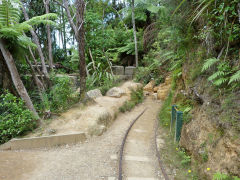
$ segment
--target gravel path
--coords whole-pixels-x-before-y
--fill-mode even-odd
[[[0,179],[3,180],[102,180],[108,180],[113,179],[110,177],[117,177],[117,171],[118,165],[117,160],[112,157],[117,156],[120,148],[121,142],[125,132],[129,126],[132,120],[133,120],[142,112],[145,107],[148,107],[148,109],[143,117],[141,123],[137,124],[135,128],[139,130],[132,131],[137,134],[130,134],[132,138],[132,142],[128,141],[126,148],[134,146],[135,150],[142,149],[145,154],[140,154],[140,152],[135,151],[129,152],[129,155],[134,156],[147,156],[151,158],[150,172],[154,174],[147,174],[142,176],[157,177],[157,170],[155,169],[157,165],[154,159],[155,154],[152,148],[152,141],[150,142],[153,132],[153,122],[161,105],[148,97],[143,103],[135,107],[131,112],[119,115],[108,131],[101,136],[93,138],[87,142],[73,146],[64,146],[52,149],[21,151],[10,151],[0,152]],[[147,132],[151,132],[147,136],[141,135]],[[131,175],[136,176],[138,172],[133,172]],[[137,166],[138,169],[141,166]]]

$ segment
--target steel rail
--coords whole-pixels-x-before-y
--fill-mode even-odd
[[[135,123],[144,113],[147,109],[146,107],[132,122],[126,132],[123,139],[121,146],[119,158],[119,175],[118,180],[122,180],[122,166],[123,154],[124,148],[126,141],[128,135],[132,127]]]
[[[158,151],[157,138],[159,126],[159,120],[160,119],[156,118],[155,129],[155,142],[154,140],[156,155],[158,159],[158,163],[163,175],[165,179],[165,180],[169,180],[169,178],[165,170],[163,163],[161,159],[159,149]]]

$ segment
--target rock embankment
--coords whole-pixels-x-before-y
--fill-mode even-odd
[[[171,86],[171,82],[172,80],[170,76],[168,76],[167,78],[166,76],[165,82],[161,84],[156,86],[154,80],[152,80],[143,88],[144,90],[144,95],[148,95],[152,96],[153,99],[164,100],[167,96],[169,92]]]
[[[87,98],[92,102],[94,102],[87,106],[80,105],[79,103],[66,112],[62,113],[60,116],[53,119],[47,124],[35,133],[30,135],[32,137],[48,135],[51,134],[48,132],[54,132],[54,135],[61,134],[66,134],[84,132],[87,136],[100,135],[107,130],[107,129],[112,123],[116,117],[120,107],[128,100],[130,100],[131,90],[135,90],[143,85],[139,83],[135,83],[131,81],[126,81],[122,86],[113,88],[108,91],[106,96],[102,96],[101,92],[97,89],[87,92]]]

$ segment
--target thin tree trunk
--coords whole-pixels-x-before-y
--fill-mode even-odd
[[[85,94],[86,86],[86,76],[87,78],[86,70],[85,51],[85,40],[84,21],[84,15],[85,5],[84,0],[77,0],[76,3],[76,24],[77,30],[76,34],[77,36],[76,38],[78,42],[79,61],[80,80],[80,97],[83,98]]]
[[[238,14],[239,18],[238,16],[239,20],[239,24],[240,22],[240,3],[238,3]]]
[[[45,89],[46,87],[43,82],[44,82],[44,79],[43,74],[38,67],[37,61],[33,53],[31,48],[29,46],[29,51],[33,59],[33,61],[37,71],[40,76],[42,83],[44,87]]]
[[[53,62],[52,47],[51,32],[51,30],[50,25],[45,26],[47,27],[48,44],[48,50],[49,62],[49,66],[52,71],[53,69]],[[49,0],[43,0],[44,4],[45,4],[46,14],[50,13],[49,12],[49,7],[50,5]]]
[[[5,47],[4,43],[0,38],[0,48],[2,52],[4,59],[10,72],[11,77],[14,85],[17,91],[20,96],[24,101],[28,109],[31,110],[36,117],[39,118],[38,114],[35,109],[32,102],[24,85],[21,79],[17,69],[15,63],[11,54]]]
[[[63,29],[63,48],[66,54],[67,54],[66,45],[66,34],[65,23],[66,25],[65,18],[63,8],[64,7],[61,7],[62,15]]]
[[[44,74],[48,84],[50,87],[51,81],[50,83],[50,78],[48,73],[46,65],[45,60],[41,47],[38,36],[37,35],[34,31],[35,30],[31,29],[30,32],[33,38],[34,43],[37,45],[37,50],[39,54],[42,66],[42,68],[43,74]],[[29,17],[24,7],[25,6],[22,6],[22,10],[25,18],[25,20],[29,20]]]
[[[135,5],[134,0],[132,0],[132,17],[133,31],[134,35],[135,49],[135,57],[136,67],[138,67],[138,52],[137,39],[136,32],[135,17],[135,12],[134,14],[135,8],[134,7]]]
[[[38,89],[40,98],[43,102],[44,101],[43,94],[42,94],[45,90],[45,89],[42,83],[37,76],[35,71],[28,57],[29,56],[25,56],[27,64],[30,66],[32,76],[35,83]]]
[[[3,76],[4,76],[4,69],[3,69],[3,63],[0,56],[0,95],[1,95],[1,92],[3,88]],[[1,56],[1,55],[0,55]]]
[[[91,49],[89,47],[89,51],[90,57],[92,61],[93,65],[93,69],[96,70],[95,62],[92,55]]]
[[[85,5],[84,0],[77,0],[75,1],[76,9],[76,25],[75,25],[72,17],[70,12],[68,3],[66,0],[62,0],[63,4],[64,9],[65,8],[69,23],[74,33],[74,36],[78,44],[79,61],[80,81],[80,97],[83,98],[84,98],[86,87],[86,80],[87,74],[86,70],[85,51],[85,42],[84,23],[84,17]]]

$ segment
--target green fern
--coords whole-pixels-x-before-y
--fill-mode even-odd
[[[202,72],[206,71],[208,69],[213,66],[213,65],[219,61],[219,59],[215,58],[212,58],[205,60],[205,62],[202,68]]]
[[[221,71],[218,71],[212,75],[207,79],[210,81],[212,81],[219,77],[221,77],[225,75],[225,72]]]
[[[31,30],[33,26],[41,24],[46,24],[55,25],[55,23],[50,19],[56,19],[58,15],[51,13],[40,16],[37,16],[32,18],[29,20],[22,23],[19,23],[21,12],[20,8],[22,4],[19,0],[4,0],[0,1],[0,38],[7,39],[11,41],[13,45],[17,45],[16,44],[24,48],[27,48],[28,46],[35,47],[37,46],[31,41],[31,39],[24,35],[22,34]]]
[[[227,82],[229,79],[227,78],[221,77],[223,78],[220,78],[213,82],[214,85],[219,86]]]
[[[230,84],[233,82],[237,82],[240,81],[240,70],[238,71],[233,75],[230,77],[229,85]]]
[[[32,42],[31,38],[28,37],[24,35],[22,35],[18,37],[18,44],[22,46],[24,48],[28,48],[29,46],[35,48],[37,47],[35,43]]]
[[[0,5],[0,22],[1,26],[5,26],[9,27],[14,25],[15,24],[19,22],[21,13],[20,8],[19,10],[20,5],[20,1],[18,0],[2,0],[2,3]]]

